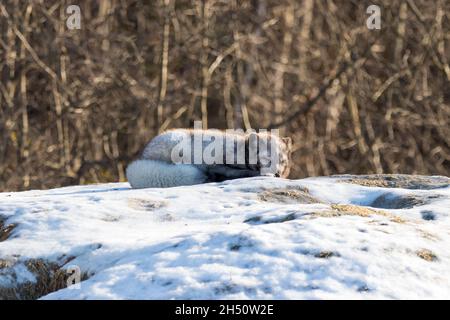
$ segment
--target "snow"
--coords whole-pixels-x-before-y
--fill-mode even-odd
[[[0,269],[0,286],[6,287],[36,280],[24,263],[30,259],[39,258],[51,261],[61,261],[62,256],[75,258],[62,267],[77,266],[90,275],[77,290],[70,287],[45,295],[42,299],[411,299],[450,299],[450,186],[426,190],[364,186],[345,182],[345,178],[336,176],[295,180],[261,177],[190,186],[161,189],[131,189],[128,183],[114,183],[12,193],[0,193],[0,214],[5,224],[17,225],[7,240],[0,242],[0,259],[15,261],[12,267]],[[420,199],[419,203],[396,209],[370,208],[376,199],[388,193],[387,199]],[[335,204],[360,206],[387,214],[339,214],[327,215]],[[307,203],[289,195],[305,188],[318,203]],[[422,259],[419,253],[422,249],[432,253],[434,259]],[[273,190],[289,190],[287,196],[273,196]],[[268,199],[260,198],[264,191],[269,195]]]

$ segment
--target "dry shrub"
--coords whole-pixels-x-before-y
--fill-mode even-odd
[[[304,188],[291,189],[287,188],[281,188],[277,189],[273,189],[264,191],[258,194],[258,198],[262,201],[270,202],[291,203],[300,203],[304,204],[321,203],[321,201],[317,199],[310,195],[308,189]]]
[[[427,261],[432,262],[438,260],[438,259],[437,255],[432,252],[431,250],[425,249],[421,249],[417,251],[416,250],[416,255],[422,259]]]
[[[30,259],[25,262],[25,266],[35,277],[37,281],[33,282],[28,281],[11,287],[0,287],[0,300],[34,300],[53,292],[67,287],[67,281],[70,274],[56,263],[44,260],[45,259]],[[88,274],[84,271],[81,275],[81,281],[88,279]],[[6,267],[13,267],[10,263]]]
[[[71,1],[36,1],[2,0],[0,8],[0,191],[53,187],[71,184],[124,180],[126,164],[137,155],[149,138],[167,128],[192,126],[194,120],[201,120],[208,128],[280,128],[283,135],[293,136],[294,146],[292,178],[343,173],[412,173],[450,175],[450,105],[449,28],[450,1],[400,1],[380,0],[382,19],[381,30],[366,29],[366,9],[373,1],[304,0],[208,1],[178,0],[161,1],[127,0],[78,1],[82,14],[81,30],[67,30],[65,10]]]
[[[397,216],[390,213],[365,207],[354,205],[346,205],[336,204],[331,206],[331,210],[326,210],[313,213],[313,216],[318,217],[337,217],[341,216],[350,215],[363,217],[380,216],[389,218],[392,222],[401,223],[405,223],[406,221],[400,217]]]

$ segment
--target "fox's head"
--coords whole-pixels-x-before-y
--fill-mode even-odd
[[[248,138],[249,140],[249,153],[256,150],[258,165],[262,175],[273,175],[284,178],[288,177],[290,170],[290,163],[292,151],[292,140],[288,137],[279,137],[278,135],[271,132],[265,132],[261,133],[250,133]]]

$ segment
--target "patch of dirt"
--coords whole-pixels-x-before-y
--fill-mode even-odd
[[[15,224],[6,224],[6,219],[0,217],[0,242],[7,240],[10,236],[12,232],[17,225]]]
[[[229,294],[237,293],[240,291],[239,288],[236,284],[232,283],[225,283],[213,289],[216,295]]]
[[[314,255],[317,258],[328,259],[332,257],[340,257],[340,254],[336,252],[330,251],[322,251]]]
[[[370,217],[376,215],[383,216],[389,218],[392,222],[401,223],[405,223],[405,220],[395,215],[382,211],[372,209],[365,207],[354,205],[346,205],[336,204],[331,206],[332,210],[328,210],[316,212],[313,213],[313,216],[318,217],[335,217],[347,215],[351,215],[365,217]]]
[[[430,262],[437,261],[438,259],[437,255],[432,252],[431,250],[425,249],[421,249],[417,251],[416,250],[416,255],[420,258],[422,259]]]
[[[346,178],[339,181],[345,183],[351,183],[371,187],[397,188],[429,190],[450,186],[450,178],[439,176],[429,177],[431,176],[394,174],[378,174],[376,175],[345,176],[336,176]]]
[[[128,206],[133,209],[147,211],[153,211],[163,207],[166,206],[166,202],[148,199],[136,198],[129,198],[128,201]]]
[[[109,222],[116,222],[120,220],[118,217],[116,217],[109,215],[107,215],[101,219],[102,221]]]
[[[4,287],[0,286],[0,300],[34,300],[53,292],[67,287],[67,282],[70,276],[68,272],[55,262],[50,262],[43,259],[31,259],[24,262],[24,264],[31,273],[35,276],[36,280],[35,282],[25,282],[12,287]],[[87,280],[89,276],[85,271],[80,275],[81,281]],[[3,269],[11,268],[15,265],[14,261],[12,264],[10,263]],[[15,272],[11,270],[13,279],[16,277]]]
[[[359,286],[357,290],[357,291],[362,293],[366,292],[370,292],[372,290],[366,285],[361,285],[363,286]]]
[[[381,195],[374,200],[369,206],[382,209],[409,209],[417,206],[421,206],[427,203],[427,199],[426,198],[413,195],[402,195],[400,196],[396,195],[392,195],[388,193]]]
[[[421,210],[421,215],[423,220],[430,221],[436,220],[436,216],[435,213],[429,210],[423,210],[422,212]]]
[[[176,220],[173,215],[169,213],[165,213],[165,214],[158,216],[159,220],[159,221],[164,222],[171,222]]]
[[[9,259],[4,259],[0,258],[0,270],[3,269],[12,267],[15,263],[15,262]]]
[[[269,202],[275,202],[289,204],[293,204],[298,203],[305,204],[324,203],[310,195],[308,188],[281,188],[277,189],[266,190],[258,194],[259,200]]]
[[[281,223],[294,220],[298,217],[296,213],[288,213],[290,214],[273,217],[270,217],[266,218],[262,216],[256,216],[245,220],[244,223],[253,224],[266,224],[277,223]]]
[[[237,236],[229,245],[229,249],[232,251],[239,251],[243,248],[250,248],[254,246],[254,244],[250,239],[245,236]]]

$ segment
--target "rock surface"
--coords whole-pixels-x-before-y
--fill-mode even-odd
[[[352,176],[351,175],[291,180],[260,177],[186,187],[134,190],[126,183],[78,186],[48,190],[0,194],[0,299],[315,299],[375,299],[450,298],[450,187],[448,178],[400,175]],[[80,276],[80,286],[66,286],[74,279],[71,275]]]

